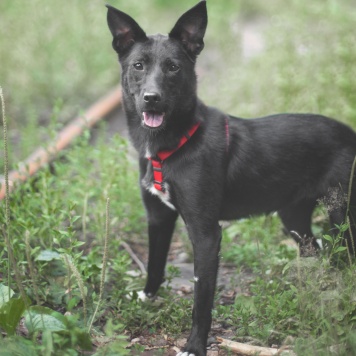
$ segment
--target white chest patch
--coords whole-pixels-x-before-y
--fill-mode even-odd
[[[165,192],[160,191],[155,188],[153,184],[154,183],[148,183],[144,180],[142,180],[142,183],[145,188],[153,195],[154,195],[158,196],[163,203],[173,210],[177,210],[176,209],[172,203],[170,201],[169,186],[167,183],[163,183],[164,185]]]
[[[149,159],[152,155],[151,156],[151,152],[150,152],[148,147],[146,147],[145,158]]]

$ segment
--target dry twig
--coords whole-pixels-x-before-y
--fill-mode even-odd
[[[232,351],[242,355],[251,356],[266,356],[281,355],[283,351],[283,355],[288,355],[292,356],[296,354],[293,351],[289,350],[285,347],[281,347],[280,349],[263,347],[255,346],[241,343],[221,338],[222,337],[217,337],[217,341],[221,344],[219,345],[225,347]]]
[[[133,251],[131,248],[126,242],[122,241],[121,240],[121,244],[128,253],[132,259],[138,266],[141,271],[141,273],[145,275],[146,274],[146,270],[144,265],[138,257]]]

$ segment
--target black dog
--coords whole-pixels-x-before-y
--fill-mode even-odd
[[[148,276],[144,294],[150,297],[156,293],[163,280],[167,254],[178,213],[183,217],[193,246],[195,282],[192,330],[187,344],[181,355],[205,355],[218,268],[221,231],[219,220],[236,219],[262,213],[278,212],[287,231],[292,232],[302,248],[319,248],[311,232],[311,214],[319,199],[333,199],[333,206],[329,209],[331,226],[347,221],[351,226],[345,234],[345,243],[353,256],[356,236],[355,219],[356,191],[348,188],[356,152],[356,134],[347,126],[322,116],[306,114],[283,114],[250,120],[235,118],[205,105],[197,98],[196,89],[195,60],[204,47],[203,39],[207,24],[206,2],[202,1],[181,16],[168,36],[158,35],[148,36],[130,16],[108,5],[108,22],[113,38],[113,47],[118,54],[122,69],[122,82],[124,105],[132,141],[139,154],[142,195],[148,218],[149,250]]]

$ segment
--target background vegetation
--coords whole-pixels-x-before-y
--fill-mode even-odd
[[[142,287],[143,279],[131,276],[132,262],[121,244],[124,240],[145,245],[145,223],[138,190],[136,165],[127,159],[128,143],[118,134],[107,140],[104,123],[94,145],[89,131],[53,163],[10,195],[10,219],[6,223],[5,202],[1,201],[0,220],[0,332],[1,355],[77,355],[94,346],[91,353],[125,355],[127,339],[144,333],[167,334],[173,339],[186,330],[190,322],[190,300],[175,297],[167,286],[161,293],[171,295],[156,304],[141,304],[134,293]],[[204,101],[237,116],[252,117],[278,112],[314,112],[334,117],[356,128],[356,38],[354,30],[356,19],[356,4],[355,0],[273,1],[208,0],[209,25],[205,41],[206,47],[199,59],[199,94]],[[70,2],[1,0],[0,7],[0,82],[5,94],[10,164],[12,169],[36,147],[51,139],[66,122],[117,83],[119,79],[117,59],[111,48],[111,37],[106,25],[104,1],[85,2],[77,0]],[[274,215],[242,221],[228,226],[224,231],[222,261],[238,265],[237,272],[253,274],[252,280],[231,305],[221,304],[219,293],[213,319],[233,330],[236,337],[251,337],[266,345],[291,343],[298,355],[356,354],[355,315],[355,265],[351,261],[340,267],[339,256],[348,261],[337,241],[325,236],[326,252],[320,258],[300,260],[294,251],[280,244],[283,238],[279,221]],[[190,0],[171,2],[160,0],[112,1],[111,4],[132,15],[148,33],[165,33],[171,29],[178,16],[195,3]],[[313,229],[320,234],[325,225],[323,209],[318,209]],[[168,279],[178,272],[170,267]],[[133,299],[125,298],[132,291]],[[0,158],[1,170],[5,166]],[[105,250],[105,240],[110,247]],[[14,258],[11,266],[11,250]]]

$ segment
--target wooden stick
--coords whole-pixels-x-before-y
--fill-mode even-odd
[[[9,172],[9,191],[13,190],[15,183],[27,181],[28,177],[33,175],[42,167],[47,163],[54,159],[55,155],[66,147],[87,128],[90,128],[121,103],[122,99],[121,91],[121,87],[118,86],[111,91],[87,109],[83,114],[78,116],[71,120],[71,122],[60,131],[54,143],[50,144],[45,148],[41,147],[37,148],[25,161],[20,164],[20,169]],[[5,182],[2,177],[0,180],[0,201],[5,197]]]
[[[141,271],[141,272],[144,276],[146,274],[146,270],[144,265],[131,248],[125,241],[121,241],[120,243],[125,249],[133,260],[138,266]]]
[[[220,345],[221,346],[226,347],[232,351],[242,355],[251,356],[266,356],[281,355],[282,352],[287,355],[295,355],[294,352],[283,347],[279,349],[255,346],[241,343],[221,338],[220,336],[216,338]]]

